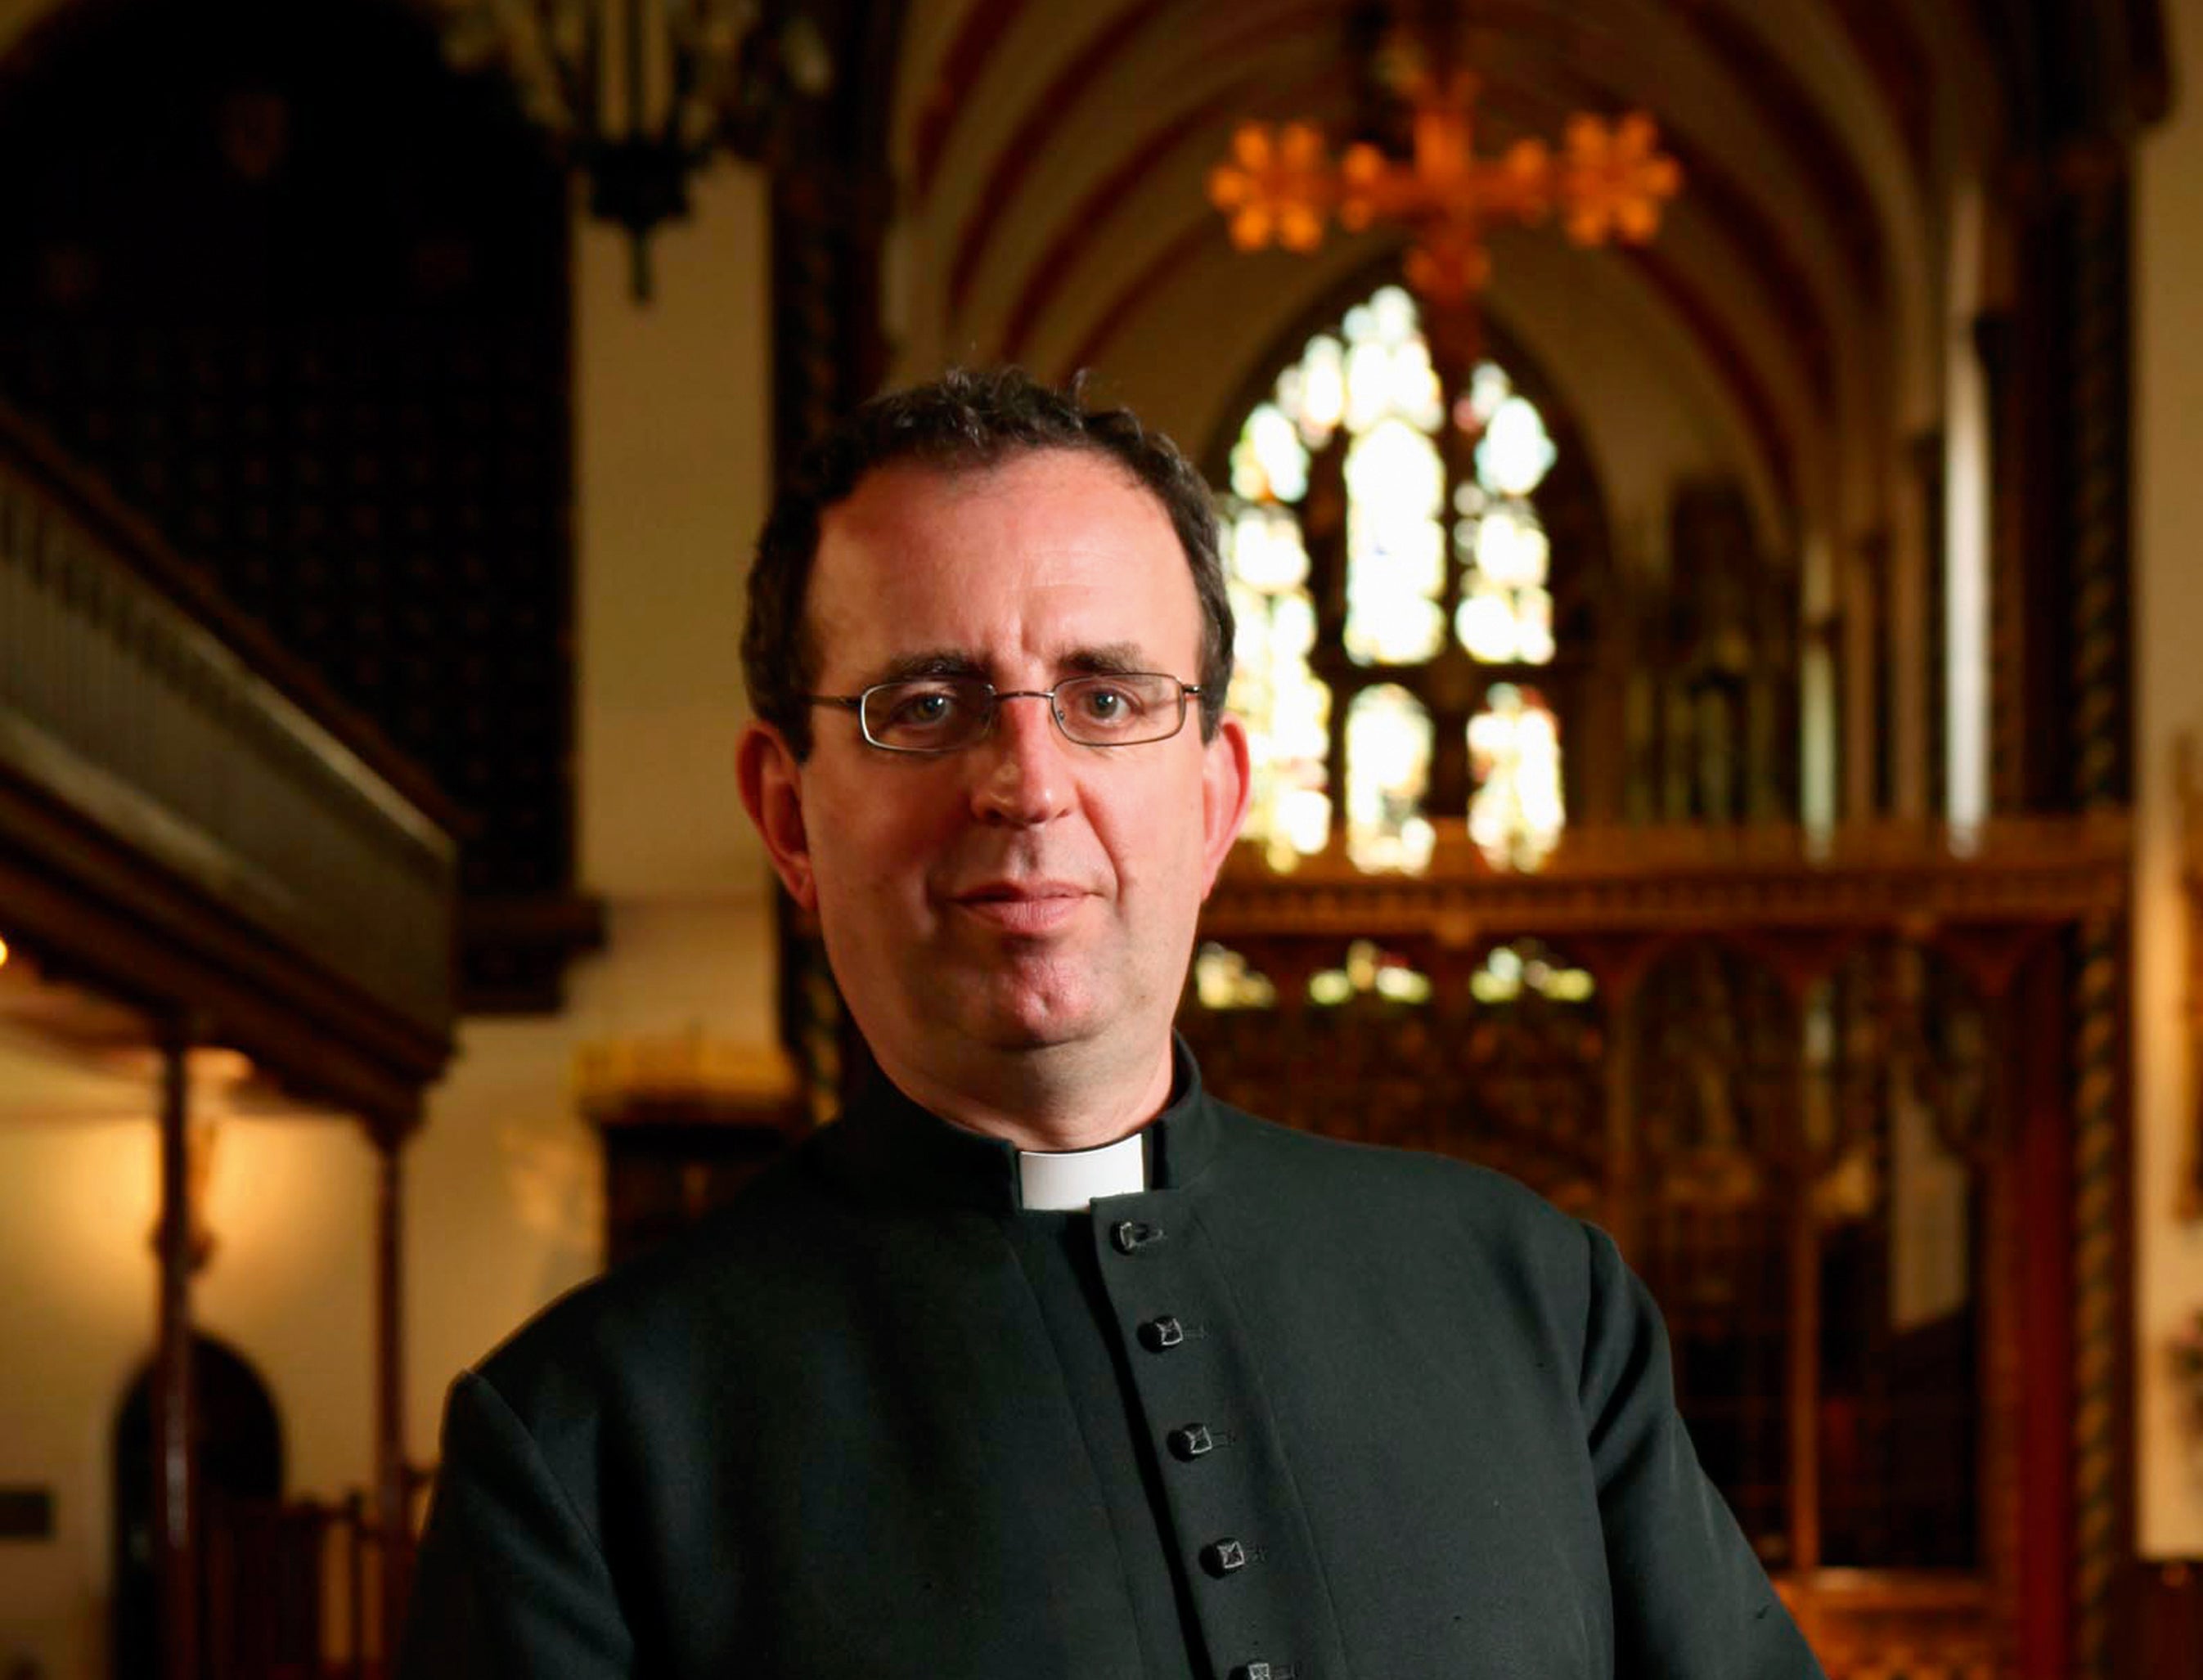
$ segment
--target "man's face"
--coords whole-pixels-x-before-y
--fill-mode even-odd
[[[939,757],[889,753],[865,743],[853,712],[818,708],[811,757],[799,766],[770,731],[744,746],[744,789],[790,892],[818,913],[833,969],[859,1023],[889,1070],[914,1070],[951,1086],[979,1059],[1037,1051],[1090,1058],[1096,1072],[1163,1054],[1202,903],[1245,810],[1246,746],[1235,719],[1204,743],[1196,707],[1176,737],[1135,746],[1090,747],[1068,741],[1040,699],[1003,702],[989,740]],[[1092,671],[1154,670],[1197,681],[1202,621],[1187,560],[1161,501],[1111,461],[1073,451],[1044,451],[959,475],[901,464],[876,472],[825,516],[807,599],[818,693],[853,695],[870,684],[913,674],[969,671],[1002,690],[1041,690]]]

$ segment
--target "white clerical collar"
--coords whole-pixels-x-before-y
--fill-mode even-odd
[[[1095,1199],[1145,1191],[1147,1174],[1142,1135],[1136,1133],[1112,1144],[1083,1151],[1056,1152],[1019,1152],[1023,1207],[1030,1211],[1083,1211]]]

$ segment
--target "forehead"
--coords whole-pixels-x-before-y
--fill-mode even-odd
[[[870,474],[851,496],[824,515],[807,606],[821,671],[847,671],[918,649],[964,650],[982,663],[1065,660],[1084,646],[1133,645],[1165,669],[1178,671],[1198,650],[1200,610],[1188,561],[1161,498],[1113,459],[1082,451],[1053,450],[1025,454],[989,468],[952,471],[901,463]]]

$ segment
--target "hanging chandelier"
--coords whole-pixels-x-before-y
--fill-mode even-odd
[[[436,0],[444,15],[447,56],[463,71],[497,68],[511,78],[528,115],[553,137],[567,165],[588,179],[590,214],[625,228],[630,239],[633,295],[640,301],[651,296],[648,239],[661,224],[687,216],[690,177],[718,153],[759,161],[771,155],[793,106],[827,93],[835,76],[831,54],[816,23],[794,0]]]
[[[1491,278],[1487,230],[1503,222],[1533,226],[1555,215],[1569,240],[1582,247],[1650,241],[1683,180],[1680,165],[1661,149],[1656,124],[1640,111],[1611,122],[1586,112],[1570,117],[1559,150],[1536,138],[1520,139],[1495,158],[1479,155],[1475,147],[1478,79],[1463,69],[1438,74],[1412,44],[1395,38],[1379,56],[1379,74],[1409,115],[1409,148],[1401,159],[1366,141],[1350,144],[1334,163],[1321,130],[1306,122],[1242,124],[1234,133],[1230,156],[1210,170],[1207,188],[1236,248],[1251,251],[1275,245],[1300,253],[1315,250],[1333,215],[1349,233],[1389,222],[1409,231],[1403,274],[1411,288],[1437,310],[1464,312]]]

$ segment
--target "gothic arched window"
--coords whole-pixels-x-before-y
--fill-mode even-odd
[[[1456,390],[1446,387],[1409,293],[1387,285],[1314,337],[1243,421],[1231,453],[1226,548],[1238,634],[1232,703],[1252,735],[1255,782],[1247,831],[1280,869],[1338,840],[1358,868],[1421,870],[1433,854],[1436,817],[1466,818],[1470,835],[1495,868],[1534,868],[1557,840],[1565,817],[1560,720],[1537,680],[1556,657],[1550,544],[1534,498],[1559,456],[1543,416],[1495,361],[1479,362]]]

